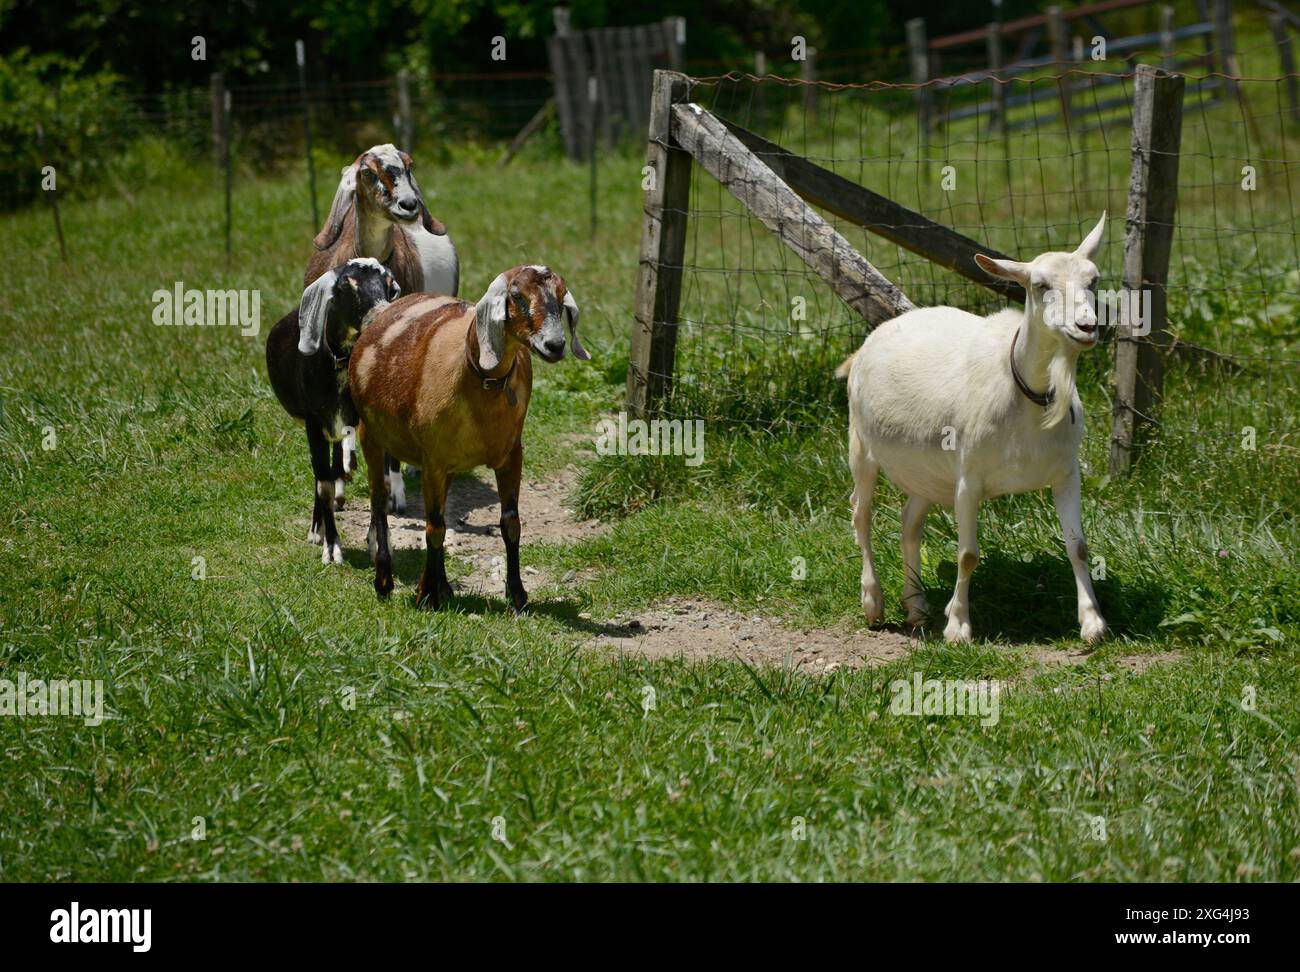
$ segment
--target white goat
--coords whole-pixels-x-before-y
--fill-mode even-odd
[[[873,494],[880,469],[908,496],[902,515],[901,543],[905,568],[903,599],[910,624],[919,624],[929,614],[920,580],[920,543],[925,516],[933,503],[954,507],[958,533],[957,581],[947,609],[946,641],[968,641],[971,636],[968,595],[971,576],[978,562],[977,521],[979,504],[987,498],[1051,487],[1076,585],[1081,638],[1093,643],[1107,633],[1091,581],[1081,521],[1078,449],[1084,433],[1082,408],[1075,387],[1077,355],[1098,342],[1097,316],[1092,296],[1099,273],[1092,260],[1099,248],[1106,220],[1105,214],[1074,253],[1048,252],[1027,263],[975,256],[985,273],[1021,284],[1027,296],[1023,313],[1009,308],[983,318],[952,307],[919,308],[879,326],[836,374],[848,377],[850,421],[849,460],[854,478],[853,522],[862,557],[861,604],[870,623],[883,620],[883,599],[870,545]]]

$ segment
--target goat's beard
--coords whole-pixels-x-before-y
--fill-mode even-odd
[[[1054,428],[1069,414],[1074,396],[1076,383],[1077,354],[1072,354],[1065,349],[1061,349],[1052,357],[1049,367],[1050,388],[1054,396],[1052,403],[1047,409],[1042,425],[1044,429]]]

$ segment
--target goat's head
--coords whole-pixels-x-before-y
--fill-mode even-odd
[[[354,204],[391,222],[406,224],[421,222],[426,230],[441,236],[447,232],[445,226],[430,214],[421,190],[412,172],[413,162],[410,155],[387,143],[374,146],[357,157],[353,164],[344,168],[324,227],[316,239],[316,246],[322,250],[332,246],[340,234],[347,214]]]
[[[1093,260],[1100,247],[1106,220],[1104,211],[1100,220],[1074,252],[1047,252],[1028,262],[994,259],[979,253],[974,258],[980,267],[992,276],[1017,282],[1025,289],[1027,317],[1033,326],[1039,326],[1054,334],[1064,347],[1075,351],[1095,346],[1099,336],[1095,294],[1099,274]]]
[[[564,356],[565,342],[563,316],[567,321],[573,356],[582,360],[590,360],[590,355],[580,342],[577,332],[579,312],[578,304],[560,276],[544,265],[526,265],[513,268],[497,276],[476,306],[476,322],[480,367],[487,370],[497,367],[505,354],[507,342],[513,341],[523,344],[548,362],[557,362]]]
[[[307,287],[303,294],[299,311],[299,351],[305,355],[315,354],[319,349],[323,338],[329,351],[338,358],[346,354],[373,312],[400,296],[400,288],[389,269],[377,260],[370,258],[356,258],[324,274]]]

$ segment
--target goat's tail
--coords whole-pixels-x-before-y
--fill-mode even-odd
[[[835,377],[841,380],[847,380],[852,366],[859,351],[855,351],[838,366],[835,372]]]

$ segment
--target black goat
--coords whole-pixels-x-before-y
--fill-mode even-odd
[[[348,366],[351,349],[371,313],[397,298],[401,291],[388,267],[371,258],[356,258],[322,275],[304,290],[300,306],[276,323],[267,338],[267,369],[275,395],[290,416],[305,424],[315,482],[315,494],[309,542],[323,542],[322,563],[342,563],[342,554],[334,518],[335,482],[343,478],[342,464],[337,455],[332,461],[330,443],[340,443],[356,426],[358,417],[348,389]]]

